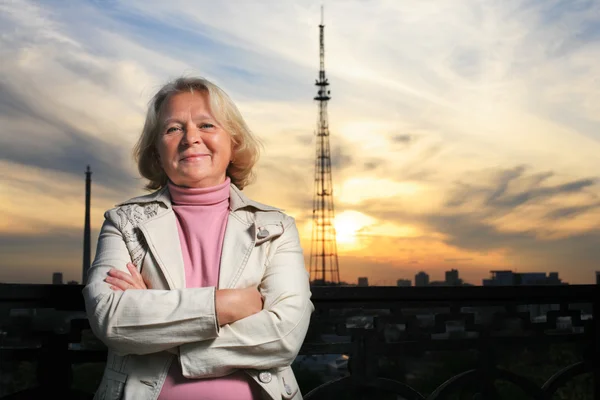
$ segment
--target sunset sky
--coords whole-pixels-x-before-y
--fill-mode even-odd
[[[442,0],[325,0],[326,64],[332,98],[329,109],[341,279],[354,284],[358,276],[368,276],[371,284],[394,285],[398,278],[413,279],[417,271],[426,270],[433,280],[443,280],[443,272],[454,267],[467,282],[480,285],[493,269],[509,269],[520,272],[555,271],[568,283],[593,283],[600,261],[600,1]],[[50,283],[52,272],[62,271],[66,280],[81,280],[85,168],[88,163],[93,170],[92,227],[93,253],[104,211],[144,190],[130,153],[141,129],[148,100],[163,82],[181,75],[201,75],[214,81],[232,96],[251,128],[265,143],[255,183],[244,191],[255,200],[283,208],[297,219],[307,259],[310,245],[317,104],[313,100],[318,69],[318,29],[321,0],[216,1],[150,0],[39,1],[8,0],[0,3],[0,282]]]

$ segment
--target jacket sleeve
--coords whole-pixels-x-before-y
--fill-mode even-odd
[[[87,313],[92,331],[98,338],[119,355],[152,353],[170,349],[185,343],[206,340],[216,337],[220,333],[215,310],[215,287],[172,290],[139,290],[113,291],[104,280],[109,270],[114,268],[127,272],[126,264],[132,261],[122,233],[116,226],[109,210],[105,215],[106,219],[100,232],[95,259],[89,271],[87,283],[83,291]]]
[[[287,217],[284,222],[284,233],[271,243],[271,257],[260,285],[259,289],[264,297],[264,306],[261,312],[227,325],[222,326],[219,335],[215,339],[181,345],[179,358],[184,376],[188,378],[202,378],[223,376],[239,368],[265,369],[290,365],[297,355],[304,340],[314,308],[310,300],[309,276],[306,270],[298,233],[293,218]]]

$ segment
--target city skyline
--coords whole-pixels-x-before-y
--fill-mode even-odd
[[[459,1],[435,2],[325,1],[328,80],[336,87],[329,109],[340,280],[352,283],[366,275],[371,283],[395,284],[398,279],[411,279],[423,269],[436,281],[449,269],[458,269],[466,282],[478,284],[493,270],[556,272],[568,283],[593,283],[600,264],[600,131],[600,82],[595,61],[600,55],[600,3],[525,1],[500,3],[489,0],[469,5]],[[310,252],[315,126],[314,77],[318,67],[318,29],[321,2],[278,3],[153,1],[62,3],[17,0],[0,6],[2,55],[0,93],[0,282],[50,283],[53,272],[62,272],[65,281],[81,280],[86,165],[93,170],[91,236],[93,257],[104,212],[123,200],[144,193],[130,152],[142,126],[147,100],[164,81],[179,75],[201,75],[215,81],[231,95],[252,129],[265,143],[255,182],[245,192],[258,201],[279,207],[296,218],[307,262]]]
[[[396,283],[385,281],[379,281],[369,284],[368,276],[358,276],[356,282],[347,282],[341,281],[338,285],[347,286],[421,286],[462,286],[466,285],[471,286],[484,286],[489,285],[496,281],[506,282],[507,277],[523,277],[526,279],[515,278],[519,280],[513,284],[569,284],[569,282],[563,282],[558,272],[530,272],[506,270],[501,270],[489,271],[489,278],[483,278],[481,283],[471,282],[464,281],[460,275],[460,270],[453,269],[443,272],[444,280],[433,279],[426,271],[420,271],[416,272],[413,278],[409,277],[401,277],[396,279]],[[63,279],[63,272],[56,271],[52,273],[52,284],[64,284]],[[600,271],[594,271],[596,279],[596,284],[600,284]],[[80,284],[81,282],[74,280],[70,280],[67,284]],[[497,279],[499,273],[502,279]]]

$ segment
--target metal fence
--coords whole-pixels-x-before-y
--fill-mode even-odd
[[[317,371],[321,381],[304,391],[306,400],[375,399],[437,400],[442,399],[575,399],[574,394],[561,394],[564,389],[571,387],[583,399],[600,399],[600,285],[565,285],[557,286],[463,287],[312,287],[315,310],[309,330],[294,368]],[[54,395],[72,398],[91,398],[90,394],[72,388],[72,367],[76,364],[105,361],[106,352],[102,345],[89,334],[80,285],[24,285],[2,284],[0,288],[0,361],[0,365],[18,360],[31,360],[37,363],[37,387],[8,395],[5,399],[20,399]],[[557,351],[564,364],[553,369],[543,364],[548,352],[565,345],[568,355]],[[445,371],[424,389],[417,376],[424,371]],[[533,359],[517,368],[512,367],[510,359],[520,361],[528,356]]]

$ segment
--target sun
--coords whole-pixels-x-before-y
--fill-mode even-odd
[[[334,222],[336,233],[336,239],[338,244],[353,244],[357,241],[356,234],[360,227],[358,223],[354,220],[349,218],[342,218],[336,217]]]
[[[357,211],[347,210],[335,216],[334,225],[336,232],[336,242],[343,247],[351,248],[355,248],[359,246],[359,241],[362,230],[372,224],[374,220],[370,217]]]

